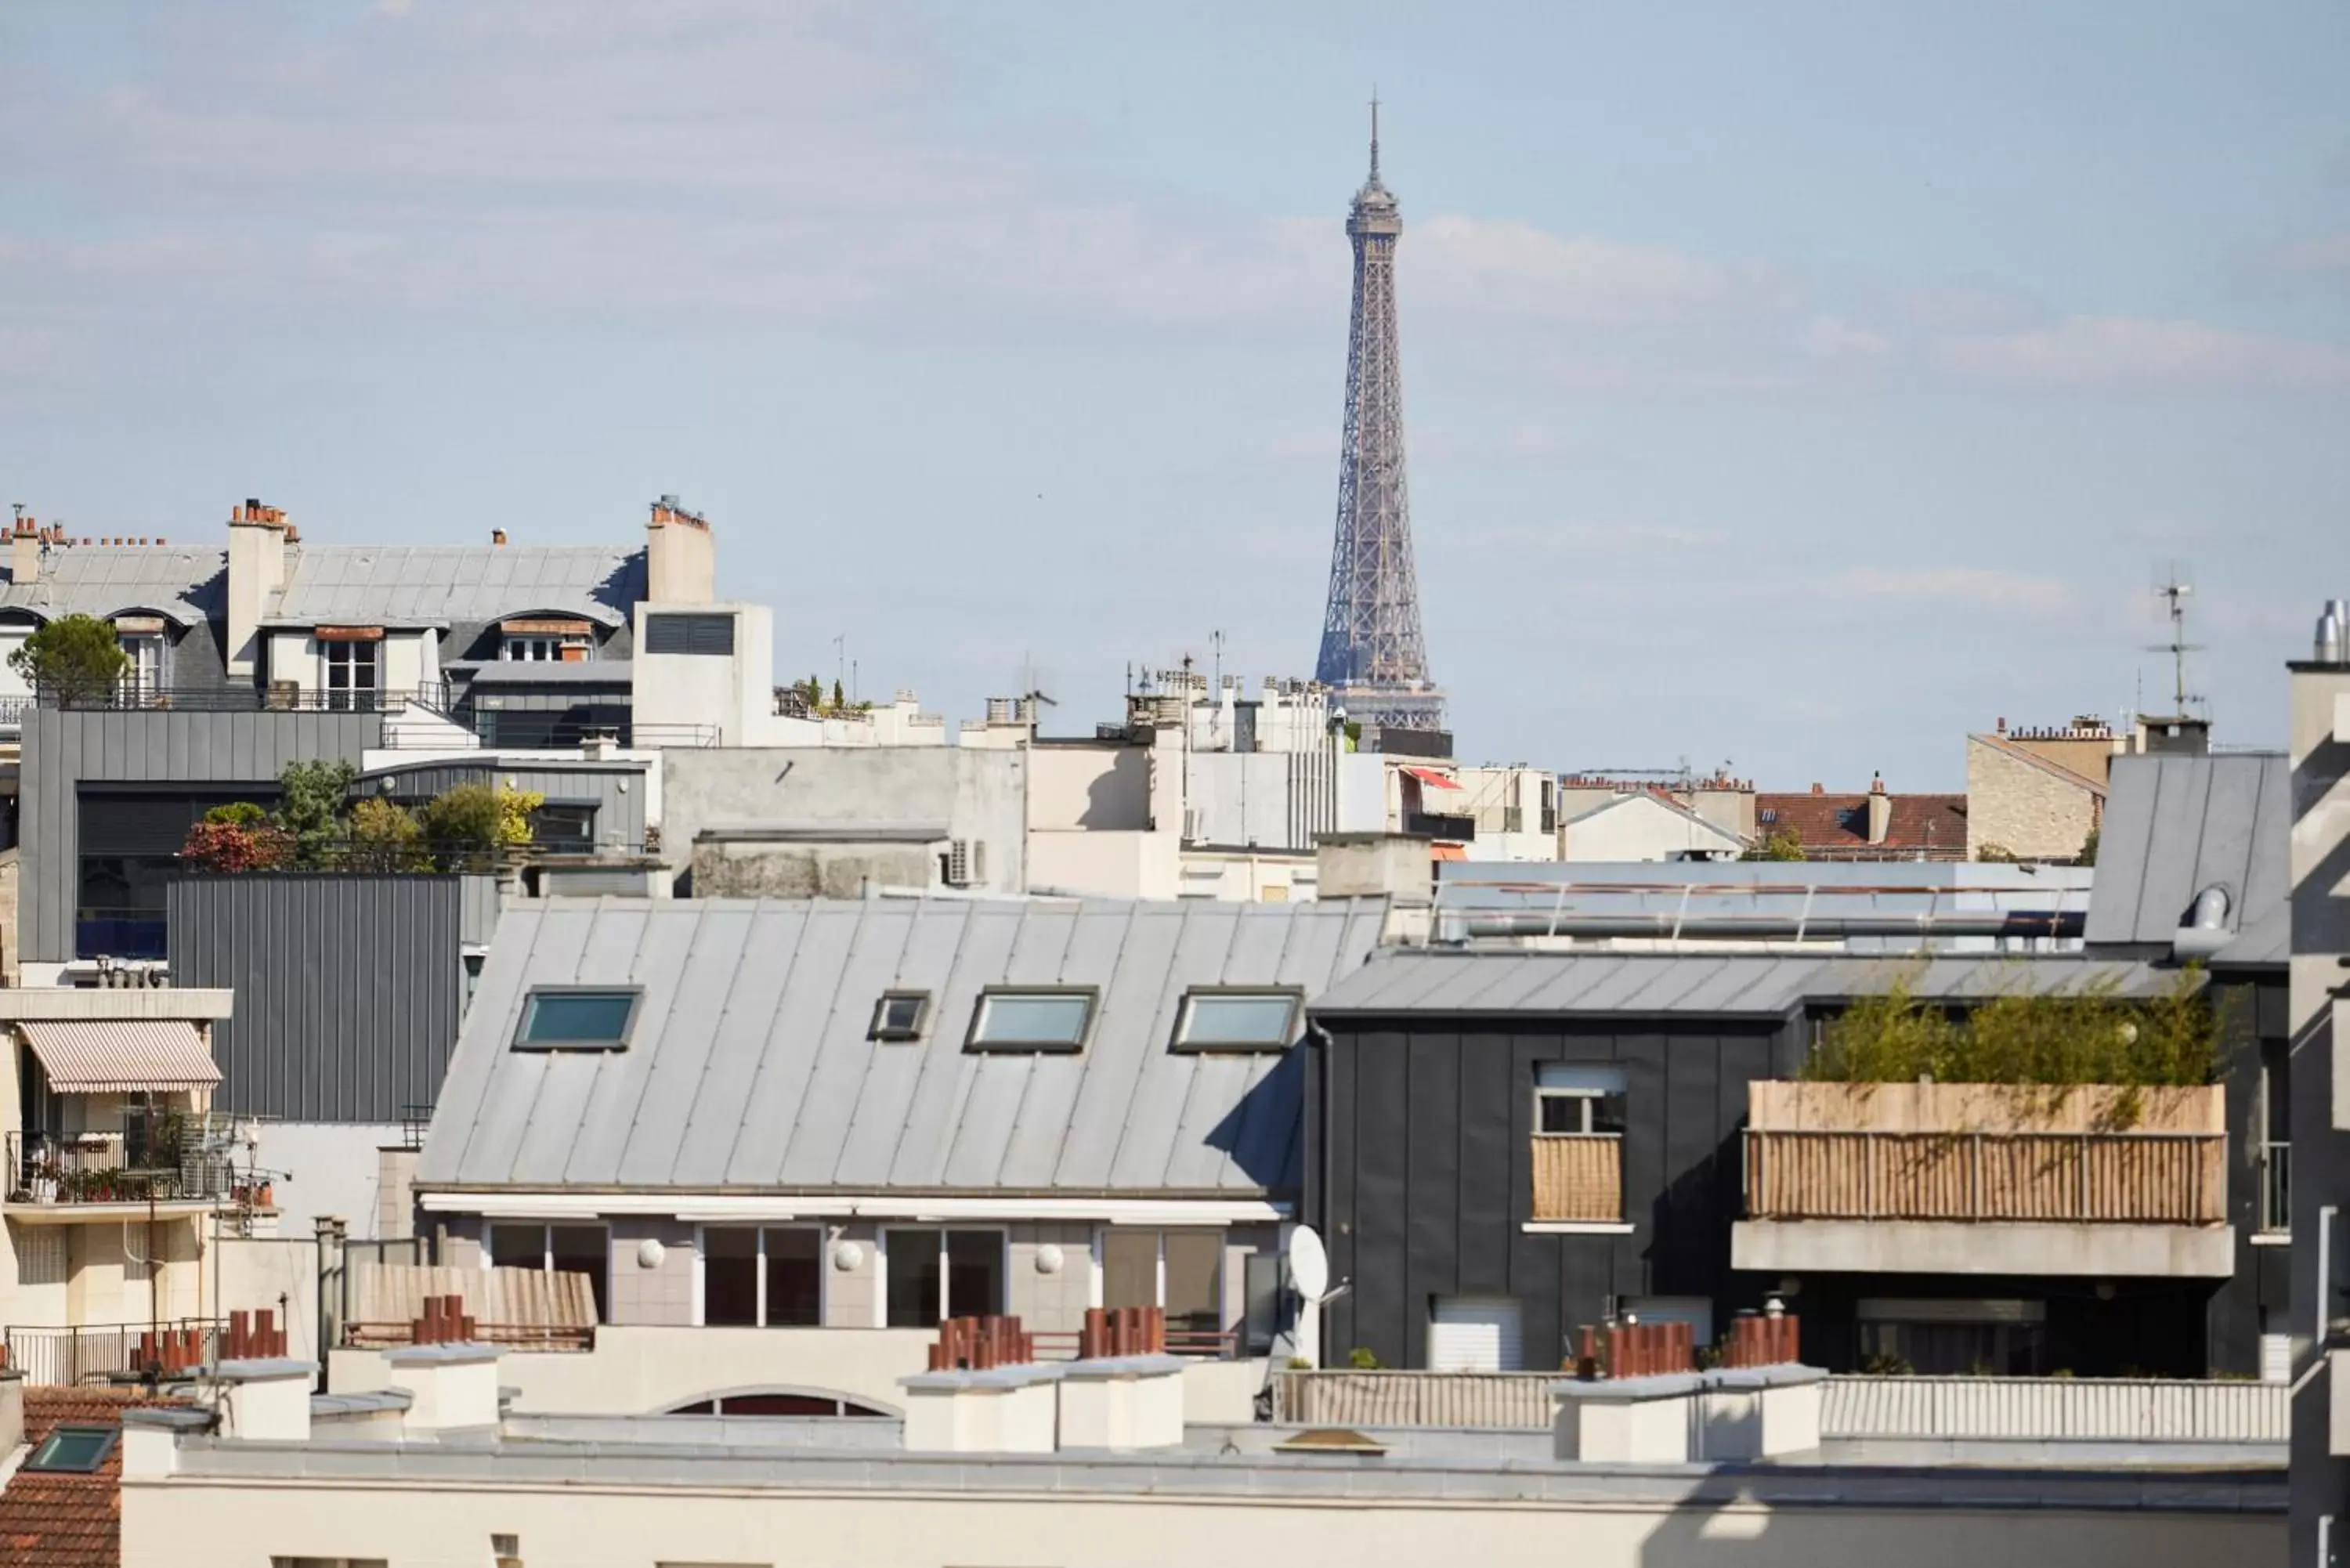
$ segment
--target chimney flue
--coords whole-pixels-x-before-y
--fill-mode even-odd
[[[2316,625],[2313,659],[2319,664],[2338,665],[2345,663],[2345,651],[2350,651],[2350,602],[2339,598],[2327,600]]]
[[[492,544],[496,546],[503,546],[507,544],[507,534],[503,528],[497,528],[492,530]]]

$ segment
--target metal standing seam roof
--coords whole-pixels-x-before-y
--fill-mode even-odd
[[[152,612],[182,628],[225,616],[225,554],[222,551],[154,546],[75,545],[51,545],[44,554],[38,576],[29,583],[0,582],[0,610],[22,610],[47,620],[73,613],[105,618],[125,613]]]
[[[2292,805],[2289,760],[2279,752],[2193,755],[2142,755],[2116,758],[2113,763],[2085,937],[2088,944],[2154,944],[2168,949],[2200,890],[2217,885],[2229,894],[2228,929],[2241,938],[2223,956],[2230,961],[2282,961],[2284,942],[2240,940],[2268,929],[2288,898]],[[2276,949],[2273,959],[2260,958],[2267,947]]]
[[[2158,996],[2178,981],[2178,973],[2135,960],[2095,960],[2071,956],[1913,958],[1759,954],[1560,954],[1488,950],[1386,949],[1312,1002],[1315,1016],[1418,1014],[1635,1016],[1787,1017],[1805,1004],[1884,992],[1901,981],[1920,999],[1966,1001],[2014,993],[2050,994],[2101,990],[2121,998]]]
[[[1329,900],[1284,906],[1047,900],[756,901],[612,898],[549,900],[512,908],[499,923],[416,1174],[419,1187],[1159,1195],[1249,1195],[1295,1186],[1303,1063],[1294,1053],[1213,1055],[1170,1051],[1178,1009],[1189,988],[1215,985],[1292,985],[1310,998],[1362,963],[1386,916],[1383,900]],[[982,988],[1009,984],[1098,986],[1100,997],[1086,1047],[1076,1054],[967,1054],[962,1046]],[[509,1049],[532,987],[598,982],[640,985],[644,994],[627,1050],[544,1054]],[[922,1041],[879,1044],[867,1037],[876,1001],[887,990],[927,990],[932,1001]]]
[[[366,625],[431,627],[494,620],[534,611],[579,616],[611,628],[626,624],[645,587],[644,550],[606,546],[377,546],[302,547],[291,562],[288,576],[264,624],[272,626]]]
[[[68,1093],[110,1093],[146,1090],[190,1090],[215,1086],[223,1078],[197,1026],[184,1019],[20,1022],[16,1026],[41,1064],[52,1090]]]

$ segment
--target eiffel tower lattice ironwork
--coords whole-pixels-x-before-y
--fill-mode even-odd
[[[1338,499],[1326,609],[1317,663],[1317,680],[1331,687],[1350,719],[1397,728],[1439,730],[1443,727],[1443,695],[1430,680],[1419,606],[1409,519],[1396,283],[1396,250],[1402,226],[1399,202],[1379,180],[1377,99],[1373,99],[1368,180],[1355,195],[1347,225],[1354,254],[1353,293]]]

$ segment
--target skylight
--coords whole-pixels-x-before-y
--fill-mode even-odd
[[[1296,992],[1202,989],[1191,990],[1185,996],[1171,1044],[1177,1051],[1280,1051],[1294,1039],[1301,997]]]
[[[21,1467],[26,1470],[87,1473],[97,1470],[115,1447],[120,1428],[109,1427],[60,1426],[54,1428]]]
[[[907,1042],[919,1040],[923,1033],[930,1004],[930,992],[920,991],[892,991],[885,993],[878,1000],[868,1033],[868,1039],[889,1042]]]
[[[517,1049],[566,1050],[612,1050],[625,1047],[641,993],[634,989],[544,988],[532,991],[526,999],[522,1023],[513,1044]]]
[[[1097,995],[1092,989],[993,990],[982,994],[975,1009],[966,1048],[972,1051],[1075,1052],[1083,1049]]]

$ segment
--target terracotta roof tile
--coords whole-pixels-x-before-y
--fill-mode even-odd
[[[14,1568],[119,1568],[120,1558],[120,1452],[119,1444],[95,1473],[18,1471],[0,1493],[0,1563]],[[28,1387],[25,1389],[26,1442],[35,1446],[60,1425],[119,1425],[125,1407],[179,1402],[152,1396],[139,1388],[78,1387]]]
[[[1828,859],[1911,858],[1922,853],[1931,859],[1963,860],[1968,853],[1967,802],[1965,794],[1914,794],[1887,795],[1891,808],[1887,834],[1880,843],[1868,839],[1868,793],[1817,794],[1804,793],[1757,793],[1757,838],[1766,839],[1774,833],[1794,831],[1809,857]]]

